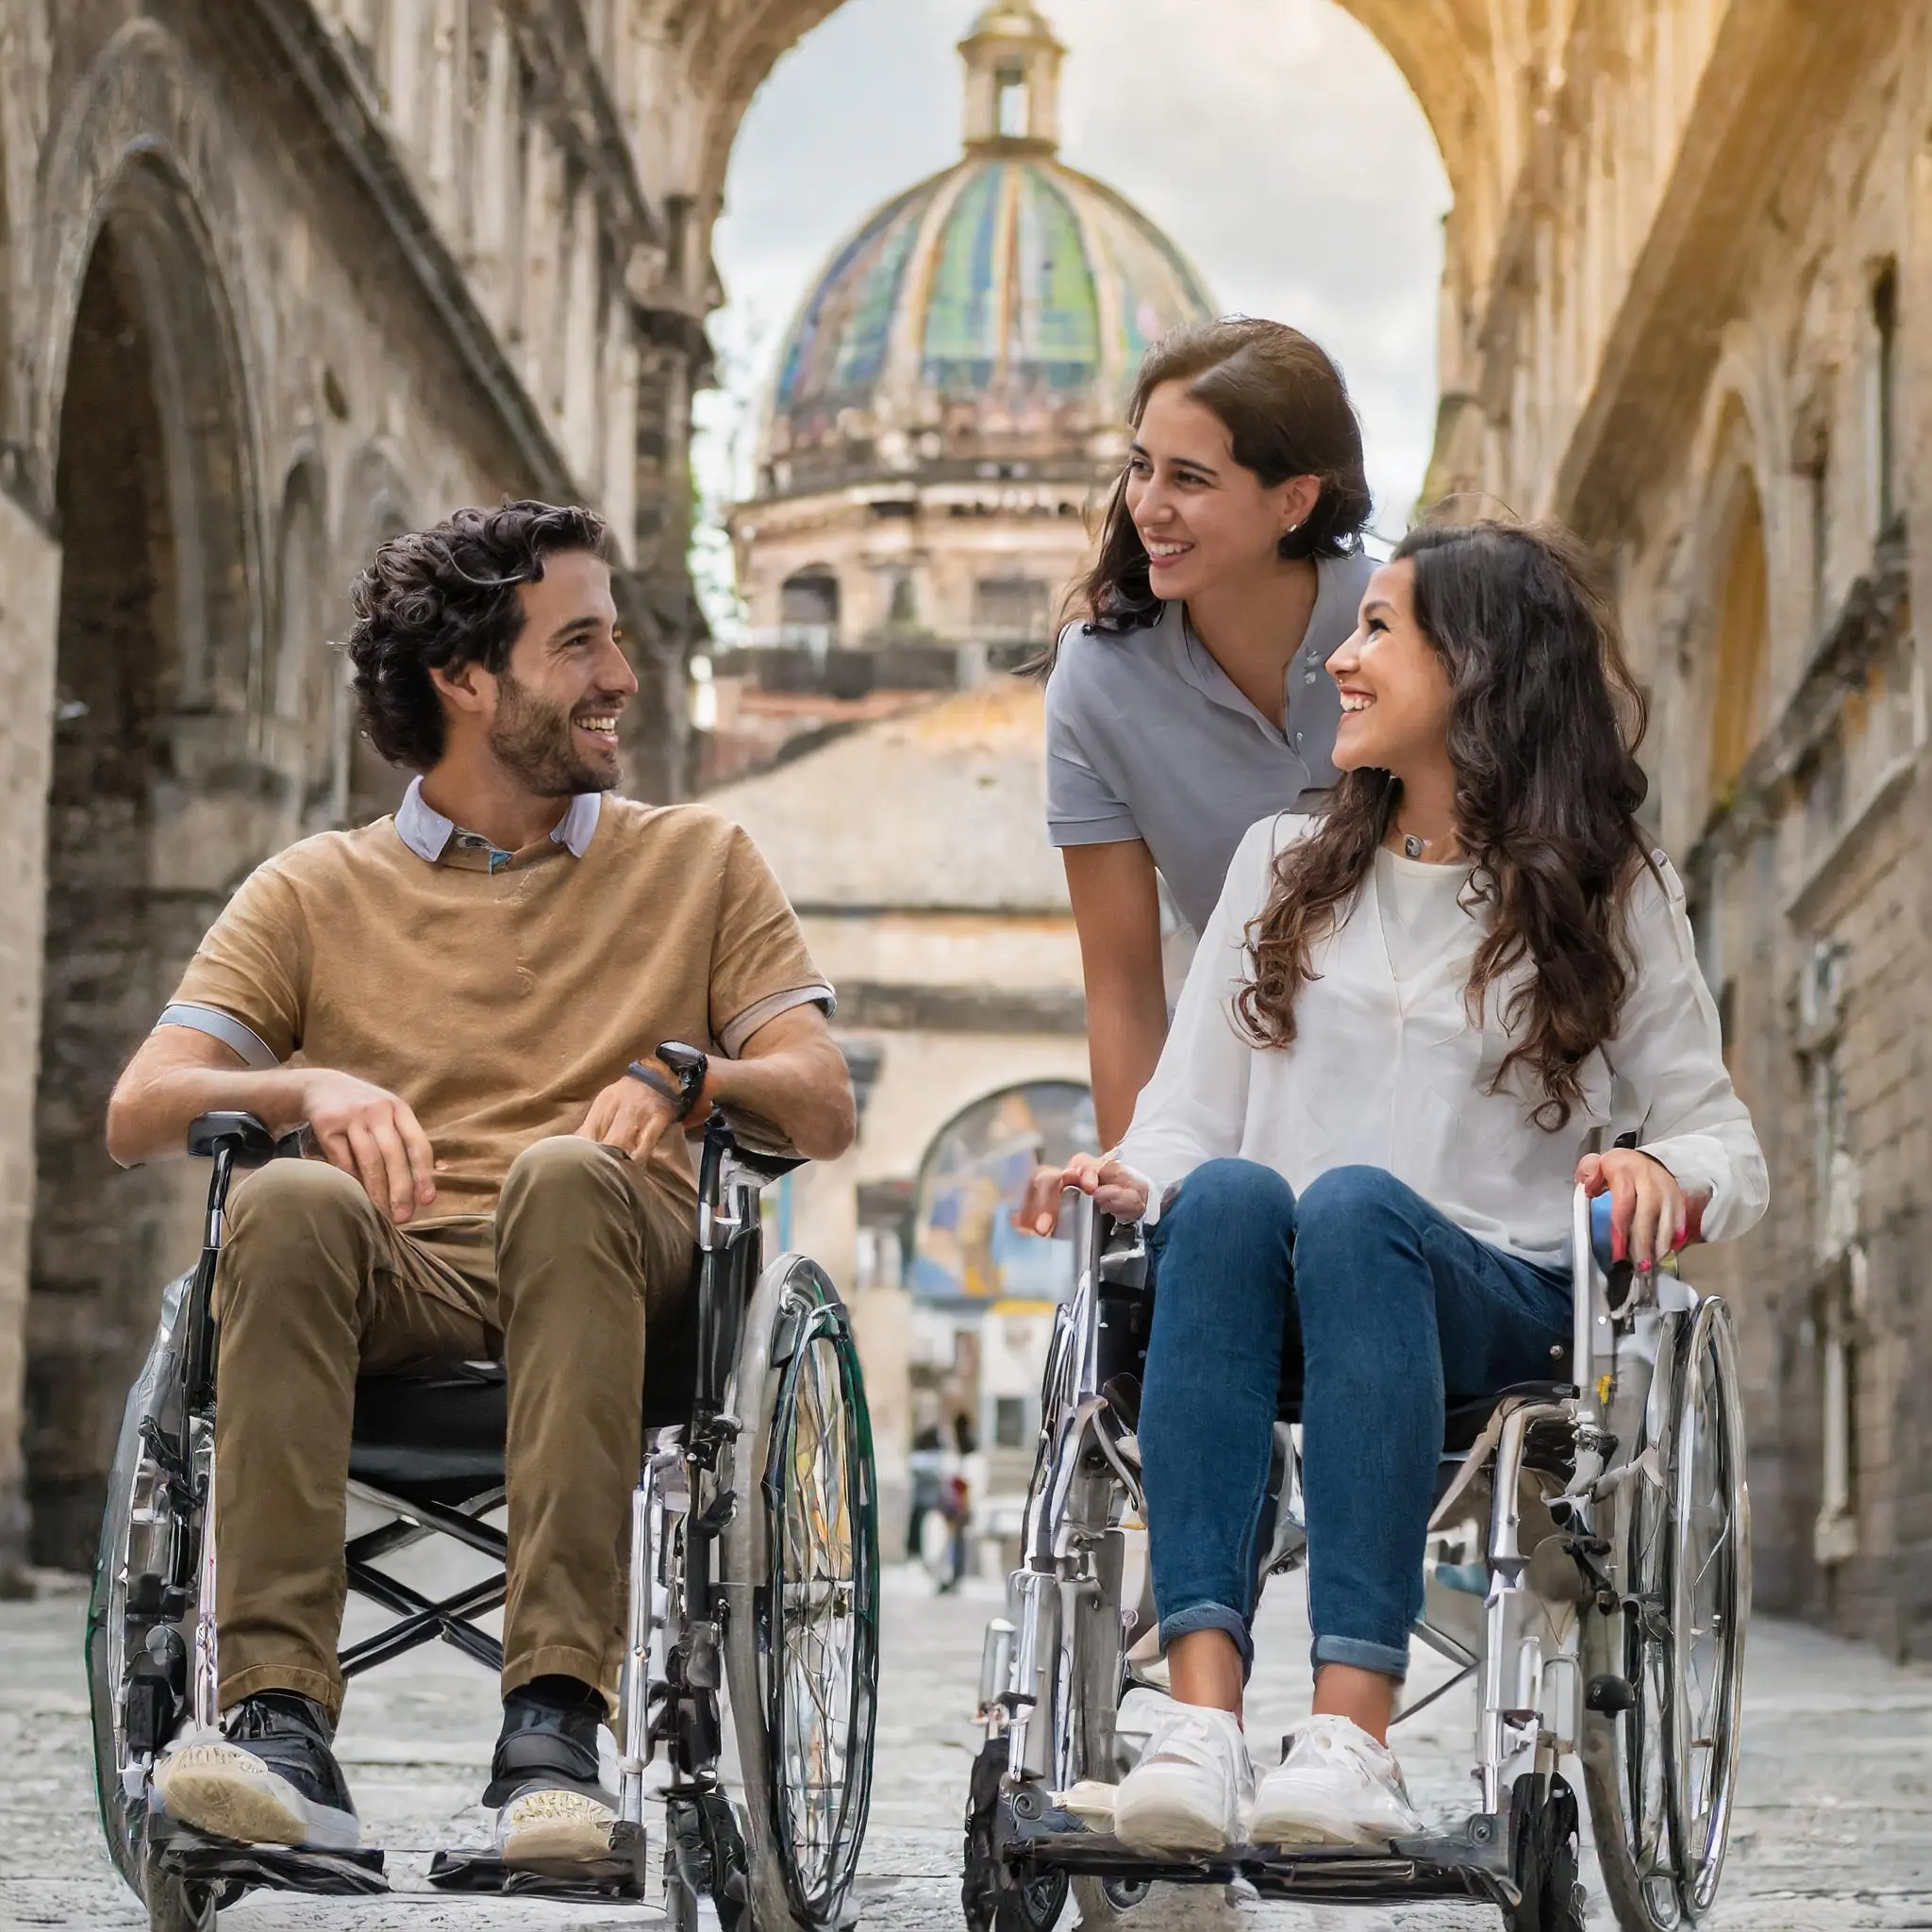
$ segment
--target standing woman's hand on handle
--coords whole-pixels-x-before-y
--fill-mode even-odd
[[[1117,1220],[1130,1222],[1142,1218],[1149,1201],[1145,1181],[1113,1158],[1076,1154],[1062,1167],[1037,1167],[1028,1183],[1023,1205],[1014,1215],[1015,1225],[1023,1232],[1050,1237],[1057,1229],[1062,1193],[1074,1188],[1092,1197],[1098,1208]]]
[[[1574,1180],[1593,1198],[1607,1191],[1612,1198],[1611,1235],[1613,1258],[1631,1260],[1640,1272],[1648,1272],[1658,1259],[1681,1247],[1691,1235],[1690,1204],[1673,1174],[1657,1159],[1635,1150],[1622,1148],[1585,1157],[1578,1163]]]

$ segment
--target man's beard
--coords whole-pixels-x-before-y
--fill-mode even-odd
[[[519,683],[507,668],[498,675],[498,702],[488,742],[496,759],[538,797],[562,797],[614,789],[620,776],[614,751],[591,761],[576,747],[570,710],[550,704]]]

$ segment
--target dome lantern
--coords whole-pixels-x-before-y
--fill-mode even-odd
[[[1058,87],[1060,64],[1065,51],[1030,0],[996,0],[982,12],[958,49],[965,65],[964,139],[968,151],[1032,152],[1050,154],[1058,146]]]

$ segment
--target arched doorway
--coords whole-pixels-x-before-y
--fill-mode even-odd
[[[80,289],[62,392],[56,496],[62,557],[46,846],[46,914],[38,1069],[24,1441],[31,1560],[71,1570],[91,1564],[122,1397],[153,1329],[160,1281],[193,1255],[182,1168],[120,1172],[104,1149],[106,1098],[231,883],[253,856],[208,800],[252,791],[245,726],[257,655],[245,450],[230,333],[175,189],[158,172],[136,166],[114,190]]]

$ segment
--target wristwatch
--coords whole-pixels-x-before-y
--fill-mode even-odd
[[[708,1057],[702,1051],[682,1042],[665,1041],[657,1046],[656,1057],[672,1076],[668,1079],[657,1068],[641,1061],[631,1061],[625,1071],[672,1104],[675,1120],[681,1123],[689,1118],[698,1104],[708,1072]]]

